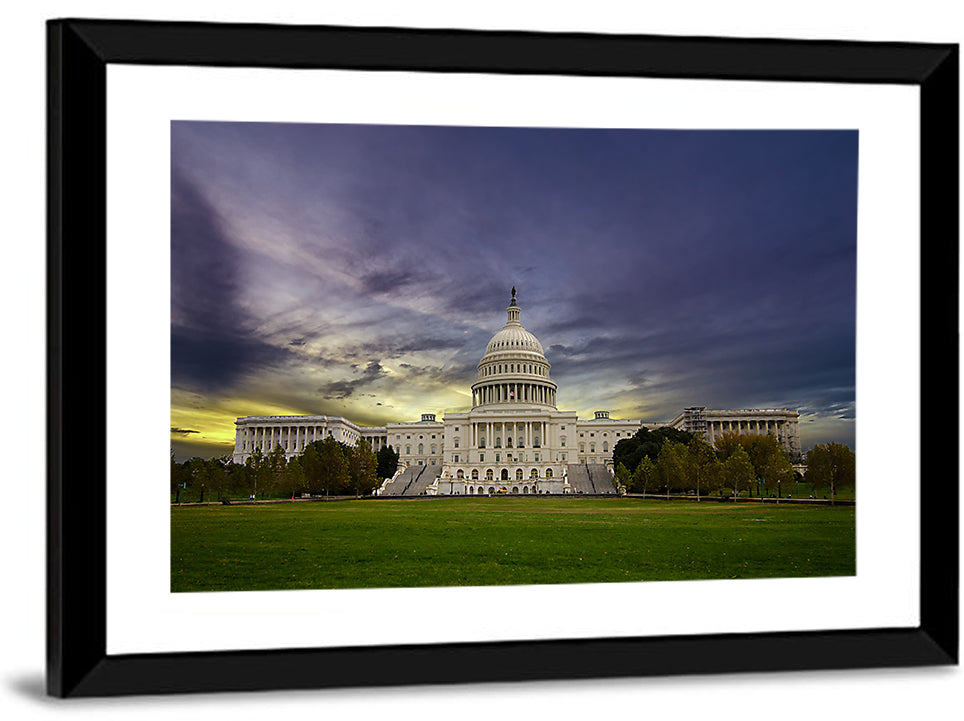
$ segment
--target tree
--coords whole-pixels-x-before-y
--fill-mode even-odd
[[[303,492],[305,488],[305,476],[301,458],[295,457],[287,462],[284,469],[281,474],[279,486],[282,490],[294,500],[295,496]]]
[[[260,448],[256,447],[254,451],[248,458],[245,463],[248,470],[248,477],[252,485],[249,490],[251,497],[256,497],[260,491],[262,499],[264,496],[265,490],[269,485],[272,477],[268,462]]]
[[[734,496],[739,496],[741,488],[749,486],[755,478],[753,468],[748,455],[742,445],[737,444],[727,459],[722,462],[722,479],[725,484],[733,488]]]
[[[286,452],[279,442],[269,453],[265,460],[267,469],[265,476],[267,482],[262,484],[261,488],[262,500],[266,493],[281,487],[281,478],[287,464]]]
[[[646,428],[641,428],[630,438],[619,440],[613,450],[613,462],[617,465],[621,462],[628,468],[636,469],[640,461],[644,456],[649,456],[655,463],[662,445],[667,441],[674,441],[680,443],[688,443],[693,434],[668,427],[661,427],[651,431]]]
[[[304,461],[309,493],[319,493],[323,492],[326,496],[332,493],[340,493],[350,482],[349,468],[344,446],[330,436],[321,441],[314,441],[306,448]],[[308,451],[309,446],[313,451]]]
[[[355,491],[355,496],[368,495],[379,485],[377,471],[378,461],[367,440],[359,439],[355,446],[349,453],[349,469],[350,481]]]
[[[226,460],[223,458],[212,458],[205,461],[202,461],[206,487],[216,495],[217,500],[223,500],[223,495],[227,485],[227,477],[225,467]]]
[[[633,473],[631,477],[632,481],[632,488],[634,492],[646,493],[648,486],[655,483],[658,477],[658,471],[653,461],[647,456],[643,456]]]
[[[701,487],[708,492],[712,477],[719,475],[714,472],[714,468],[718,463],[716,453],[702,435],[694,435],[687,445],[687,457],[689,475],[695,485],[696,495],[699,502]]]
[[[623,463],[619,463],[616,467],[614,473],[617,485],[623,487],[621,488],[629,489],[632,483],[631,476],[632,475],[629,470]]]
[[[661,445],[656,464],[660,478],[666,486],[666,494],[668,499],[671,488],[685,488],[687,480],[686,446],[682,443],[668,440]]]
[[[397,469],[399,453],[395,451],[391,445],[385,445],[376,453],[377,461],[377,474],[379,479],[389,478],[393,477]]]
[[[765,488],[772,493],[779,490],[782,482],[789,482],[792,478],[793,470],[784,448],[774,435],[748,435],[742,437],[742,444],[747,451],[754,469],[755,477],[763,480]]]
[[[204,460],[200,458],[193,458],[185,463],[185,468],[186,476],[190,479],[189,484],[191,487],[197,489],[199,493],[199,502],[203,504],[205,491],[208,483],[208,475]]]
[[[807,468],[805,480],[811,484],[814,489],[830,487],[831,504],[835,503],[835,495],[838,488],[855,486],[855,453],[848,446],[834,442],[815,446],[806,456]]]
[[[174,452],[172,448],[171,452],[170,483],[170,491],[175,497],[175,503],[180,504],[180,496],[186,480],[186,474],[183,472],[185,464],[177,464]]]

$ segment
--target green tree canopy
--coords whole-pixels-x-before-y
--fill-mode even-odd
[[[356,496],[369,495],[379,484],[377,471],[378,465],[378,460],[367,440],[361,438],[348,454],[350,482]]]
[[[315,441],[307,445],[303,454],[303,462],[309,493],[322,493],[326,495],[343,493],[350,483],[350,477],[348,457],[348,448],[330,436],[320,441]]]
[[[658,480],[658,472],[655,464],[649,456],[643,456],[636,468],[631,475],[631,491],[645,494],[650,487],[655,486]]]
[[[734,496],[738,496],[742,489],[749,488],[751,483],[755,482],[754,470],[748,454],[742,445],[737,444],[732,450],[728,458],[722,462],[721,474],[723,483],[733,488]]]
[[[680,443],[688,443],[692,435],[687,432],[667,427],[661,427],[651,431],[645,428],[641,428],[630,438],[619,440],[613,450],[613,463],[617,465],[622,462],[628,469],[636,469],[641,459],[646,455],[655,462],[657,458],[661,447],[665,441],[670,440]]]
[[[661,445],[656,462],[659,478],[665,486],[667,497],[672,489],[686,489],[688,481],[687,467],[688,463],[688,453],[686,444],[668,439]]]
[[[837,489],[844,487],[850,488],[855,486],[856,479],[855,475],[856,467],[854,451],[846,445],[833,442],[815,446],[809,451],[806,458],[807,468],[805,479],[814,489],[829,488],[831,495],[831,503],[834,502]]]
[[[392,477],[395,473],[397,469],[399,454],[391,445],[381,447],[376,455],[377,459],[377,473],[379,480]]]

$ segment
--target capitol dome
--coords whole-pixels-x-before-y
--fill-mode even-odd
[[[511,300],[507,310],[507,322],[491,339],[478,366],[478,381],[472,386],[473,396],[473,407],[511,403],[524,403],[555,408],[556,385],[549,377],[550,366],[539,340],[523,326],[520,320],[521,310],[516,301],[516,290],[513,286]]]

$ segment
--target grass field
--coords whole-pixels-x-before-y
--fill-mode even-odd
[[[618,499],[516,499],[501,497],[383,501],[369,500],[171,508],[171,590],[175,592],[603,582],[853,575],[855,571],[855,508],[851,506],[815,506]]]

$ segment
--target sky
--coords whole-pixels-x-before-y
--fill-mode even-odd
[[[471,387],[487,342],[504,324],[512,286],[516,286],[523,325],[541,340],[558,388],[558,407],[590,419],[596,409],[647,422],[672,420],[685,407],[798,409],[803,449],[831,440],[854,445],[858,133],[854,130],[671,130],[454,127],[176,121],[171,124],[171,444],[179,459],[231,453],[237,416],[337,414],[363,425],[419,420],[421,413],[465,412],[471,408]]]

